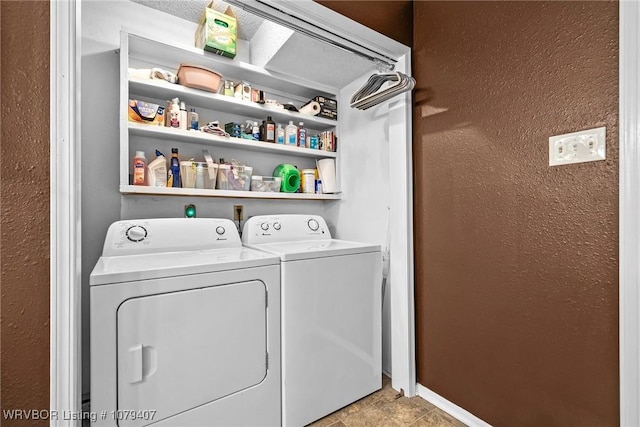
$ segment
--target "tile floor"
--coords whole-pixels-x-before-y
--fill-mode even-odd
[[[309,427],[350,427],[354,426],[389,427],[465,427],[465,425],[451,416],[420,397],[407,398],[403,396],[397,398],[397,392],[391,388],[389,377],[383,376],[383,385],[382,389],[309,425]]]

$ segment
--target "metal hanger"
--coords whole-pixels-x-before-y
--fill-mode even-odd
[[[387,73],[375,74],[369,77],[368,81],[358,90],[352,96],[350,106],[361,110],[365,110],[381,103],[399,94],[412,90],[415,86],[415,79],[400,72]],[[386,83],[390,83],[389,85],[383,88]]]

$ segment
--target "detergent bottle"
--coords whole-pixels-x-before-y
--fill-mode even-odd
[[[178,148],[172,148],[172,156],[170,162],[170,166],[169,170],[168,175],[167,187],[174,187],[181,188],[182,186],[180,170],[180,164],[178,156]]]

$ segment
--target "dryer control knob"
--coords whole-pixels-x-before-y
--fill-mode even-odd
[[[319,223],[314,219],[309,219],[308,222],[308,227],[313,231],[317,231],[319,228]]]
[[[220,226],[216,227],[216,230],[215,230],[218,235],[223,235],[225,232],[226,231],[224,227]]]
[[[261,223],[260,227],[261,227],[262,230],[267,231],[269,228],[269,224],[267,223]]]
[[[126,230],[126,235],[127,239],[133,242],[140,242],[144,240],[147,236],[147,231],[144,227],[137,225],[133,225]]]
[[[281,224],[277,222],[273,224],[273,228],[276,230],[280,230],[281,228]]]

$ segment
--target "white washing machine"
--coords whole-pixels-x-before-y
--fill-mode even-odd
[[[238,232],[232,221],[221,219],[147,219],[120,221],[112,224],[108,230],[103,252],[90,277],[91,361],[91,409],[98,417],[97,426],[135,427],[151,425],[176,427],[231,426],[281,426],[280,339],[280,258],[242,247]]]
[[[283,425],[289,427],[302,427],[381,388],[381,291],[382,273],[380,246],[333,239],[323,218],[315,215],[275,215],[251,217],[244,225],[242,240],[246,246],[280,256],[281,261],[282,325],[282,385]]]

